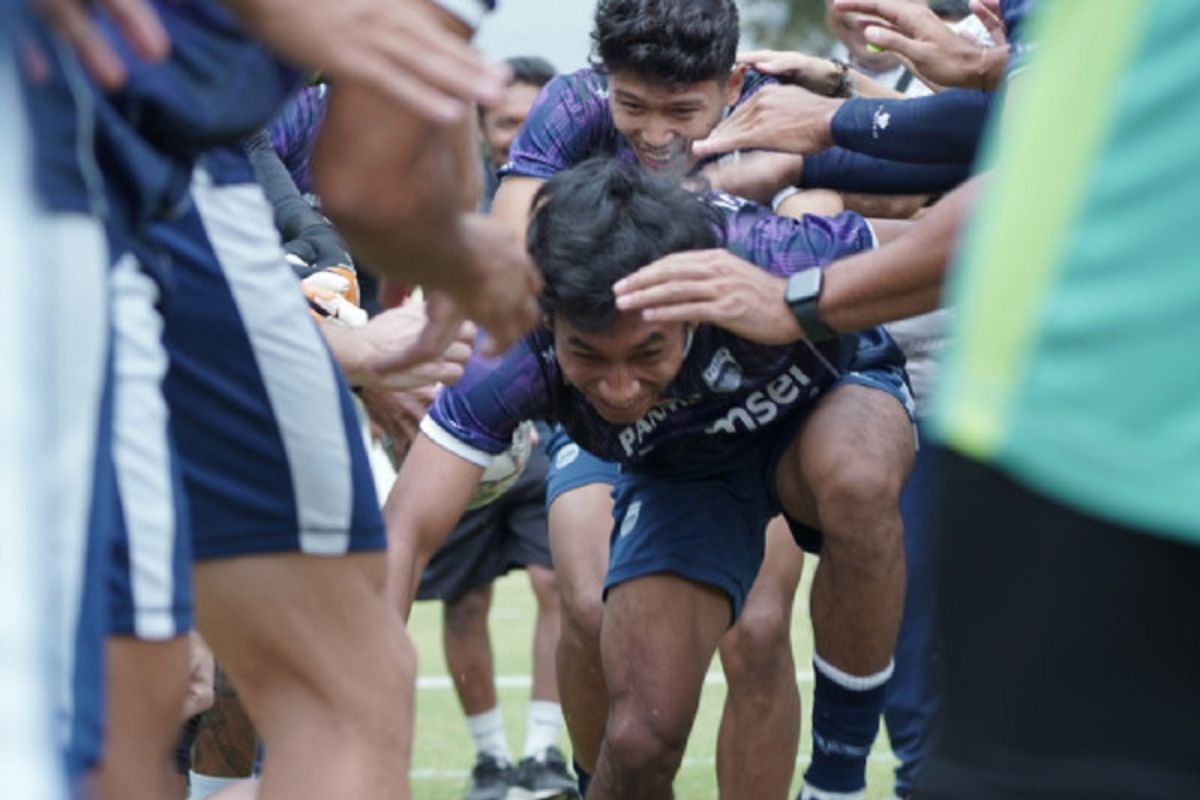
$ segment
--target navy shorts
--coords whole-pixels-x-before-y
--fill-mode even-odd
[[[166,394],[189,502],[195,558],[205,559],[288,552],[330,556],[386,548],[385,532],[354,405],[344,380],[307,309],[294,275],[284,260],[270,206],[257,184],[218,185],[200,168],[192,182],[192,207],[176,220],[154,225],[146,239],[148,259],[164,253],[168,256],[172,298],[165,311],[165,340],[170,358]]]
[[[615,485],[620,467],[615,463],[602,460],[582,448],[572,440],[561,427],[556,425],[546,444],[546,451],[549,458],[549,470],[546,482],[546,503],[547,509],[562,494],[580,487],[597,483]]]

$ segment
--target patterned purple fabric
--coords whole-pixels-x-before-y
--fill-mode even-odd
[[[305,88],[296,94],[267,130],[272,146],[288,170],[300,191],[307,194],[313,191],[310,166],[313,149],[327,109],[330,89],[328,85],[323,84]]]
[[[802,342],[784,346],[767,346],[751,343],[713,325],[698,326],[680,373],[669,386],[664,400],[634,425],[616,426],[604,421],[577,390],[566,383],[555,360],[553,333],[543,326],[513,348],[496,368],[474,363],[461,381],[441,392],[430,411],[430,420],[446,433],[474,450],[495,454],[506,450],[515,426],[525,419],[538,418],[561,423],[570,437],[598,457],[627,465],[666,466],[731,457],[754,443],[752,432],[763,432],[809,404],[847,371],[904,362],[899,350],[881,329],[818,344]],[[777,275],[789,275],[871,247],[874,237],[864,218],[849,212],[830,219],[809,216],[800,221],[776,216],[762,206],[724,195],[708,199],[722,212],[729,249]]]
[[[500,177],[513,175],[546,179],[593,156],[609,155],[630,163],[636,163],[636,157],[629,143],[615,128],[609,102],[608,76],[591,69],[583,69],[571,74],[557,76],[543,88],[510,150],[510,160],[497,171]],[[773,78],[752,71],[747,73],[739,105],[763,86],[774,82]]]

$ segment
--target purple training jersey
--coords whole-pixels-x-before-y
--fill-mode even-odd
[[[631,425],[608,424],[564,377],[555,358],[553,332],[544,325],[513,348],[494,370],[475,364],[459,383],[440,392],[421,429],[439,445],[480,466],[508,447],[514,429],[522,420],[534,418],[561,423],[570,437],[596,456],[625,465],[654,468],[711,463],[734,456],[761,441],[758,436],[812,403],[821,393],[851,371],[904,363],[898,347],[881,328],[820,343],[805,341],[779,346],[755,344],[713,325],[697,326],[678,376],[670,384],[663,399],[642,419]],[[833,218],[806,216],[800,220],[776,216],[765,207],[724,194],[706,198],[723,214],[725,243],[731,251],[782,277],[873,247],[873,233],[864,218],[849,211]]]
[[[267,130],[272,147],[289,172],[298,189],[303,193],[313,193],[310,164],[315,143],[327,110],[330,89],[328,85],[322,84],[305,88],[296,94]]]
[[[510,150],[509,161],[498,170],[499,177],[518,176],[547,179],[591,157],[607,155],[634,165],[638,162],[630,143],[615,127],[609,101],[608,76],[591,69],[583,69],[574,73],[555,77],[541,91]],[[764,85],[775,82],[773,78],[748,70],[738,105],[744,102]]]

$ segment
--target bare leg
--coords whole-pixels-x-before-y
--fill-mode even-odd
[[[187,634],[162,642],[145,641],[126,636],[110,638],[107,644],[107,726],[104,759],[97,777],[98,796],[104,800],[161,800],[170,795],[175,775],[173,756],[187,692],[189,657]]]
[[[611,485],[596,482],[567,492],[556,498],[549,510],[549,535],[561,602],[562,627],[557,654],[558,687],[576,762],[590,773],[595,767],[608,714],[609,698],[601,664],[600,631],[604,608],[603,585],[609,558],[609,538],[612,528]]]
[[[788,797],[798,748],[801,710],[790,637],[793,602],[803,566],[803,551],[796,545],[785,521],[780,516],[767,525],[765,558],[739,619],[720,642],[720,652],[727,680],[728,690],[718,739],[717,764],[721,800],[784,800]]]
[[[559,694],[555,664],[562,624],[558,591],[558,584],[553,571],[536,565],[528,565],[527,570],[537,604],[537,616],[535,626],[533,648],[533,669],[531,699],[559,703]]]
[[[655,574],[617,585],[609,591],[602,631],[602,648],[611,704],[602,748],[588,795],[589,800],[654,800],[673,797],[672,784],[679,767],[696,712],[706,671],[719,641],[730,622],[730,602],[725,593],[713,587],[688,581],[672,574]]]
[[[415,654],[397,612],[386,604],[382,591],[385,565],[383,553],[363,553],[331,558],[289,554],[225,559],[199,563],[195,569],[198,618],[204,636],[233,679],[263,739],[266,753],[259,795],[265,800],[351,797],[360,800],[408,800]]]
[[[489,711],[497,706],[492,651],[488,627],[488,617],[492,594],[491,584],[472,590],[462,597],[443,604],[443,645],[447,663],[462,709],[468,717]]]

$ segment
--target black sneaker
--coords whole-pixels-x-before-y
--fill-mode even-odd
[[[550,800],[551,798],[565,800],[576,800],[580,797],[576,780],[569,774],[565,758],[559,749],[552,746],[533,756],[523,758],[517,765],[515,775],[515,785],[529,800]]]
[[[506,760],[492,754],[480,753],[471,774],[471,786],[466,795],[464,800],[505,800],[513,782],[514,772],[512,765]]]

